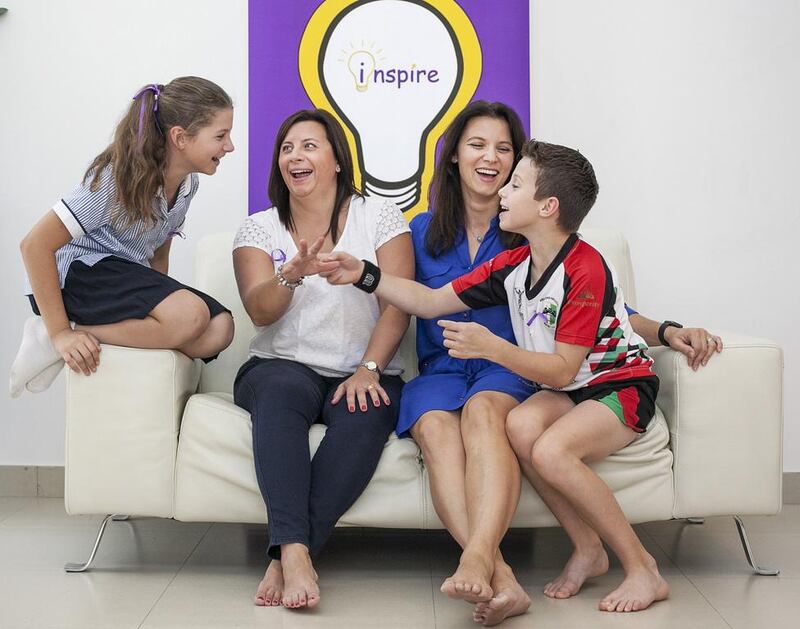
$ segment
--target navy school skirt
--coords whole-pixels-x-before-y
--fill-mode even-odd
[[[77,260],[70,265],[61,294],[69,320],[81,325],[105,325],[129,319],[144,319],[161,302],[175,291],[187,289],[202,299],[208,307],[211,318],[230,310],[208,295],[146,266],[111,255],[90,266]],[[41,315],[33,295],[28,295],[34,314]]]

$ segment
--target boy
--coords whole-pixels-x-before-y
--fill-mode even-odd
[[[546,587],[545,593],[562,599],[576,594],[586,579],[607,572],[608,560],[601,539],[618,555],[626,575],[622,584],[599,603],[602,611],[637,611],[667,597],[669,589],[652,558],[639,541],[608,487],[585,463],[602,459],[629,444],[653,418],[658,384],[644,341],[632,331],[615,276],[600,254],[575,233],[597,197],[598,186],[591,163],[573,149],[531,140],[522,147],[522,158],[507,185],[501,189],[500,228],[523,235],[531,245],[510,250],[435,291],[410,281],[380,274],[379,268],[341,252],[325,257],[331,263],[323,274],[334,284],[352,283],[405,311],[427,318],[506,302],[510,308],[517,346],[505,341],[478,324],[440,321],[451,356],[458,358],[482,358],[498,363],[544,388],[511,412],[507,420],[507,433],[526,477],[561,523],[574,545],[574,552],[561,575]]]

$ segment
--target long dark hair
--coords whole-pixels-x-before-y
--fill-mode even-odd
[[[503,120],[508,124],[512,141],[514,160],[512,168],[518,163],[520,150],[527,138],[521,120],[514,110],[502,103],[479,100],[471,103],[458,114],[444,132],[442,149],[434,170],[429,195],[433,216],[427,232],[425,246],[430,255],[437,257],[454,246],[461,230],[465,225],[465,212],[458,166],[452,159],[456,154],[460,140],[467,124],[474,118],[485,117]],[[506,248],[512,248],[521,244],[523,239],[520,235],[500,231],[501,241]]]
[[[230,96],[214,82],[198,77],[178,77],[166,85],[154,84],[144,87],[130,103],[127,111],[118,125],[112,143],[94,159],[84,175],[84,182],[90,178],[93,190],[97,186],[103,170],[111,163],[120,206],[119,215],[112,217],[127,225],[142,221],[150,227],[157,221],[152,202],[164,182],[167,151],[167,135],[170,128],[180,125],[190,137],[195,135],[212,120],[219,111],[233,107]]]
[[[289,191],[278,164],[281,146],[292,126],[300,122],[309,121],[317,122],[323,126],[340,169],[336,178],[336,194],[329,229],[334,245],[338,240],[338,232],[339,216],[345,201],[354,195],[362,196],[360,191],[355,187],[353,161],[343,128],[333,115],[322,109],[299,110],[287,118],[281,125],[277,133],[273,153],[268,188],[270,200],[278,211],[279,220],[287,230],[294,231],[294,224],[289,203]]]

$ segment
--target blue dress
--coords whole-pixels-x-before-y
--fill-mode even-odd
[[[502,305],[430,319],[417,318],[417,351],[420,375],[404,386],[396,432],[401,437],[409,437],[408,431],[421,416],[431,410],[459,410],[471,396],[481,391],[495,391],[509,394],[521,403],[538,390],[535,384],[490,361],[479,359],[458,359],[450,357],[443,345],[442,329],[437,324],[437,320],[473,321],[486,327],[501,338],[514,343],[514,335],[507,306]],[[454,247],[435,259],[425,248],[425,239],[432,217],[430,211],[418,215],[410,223],[416,259],[416,280],[432,288],[439,288],[497,255],[505,249],[499,237],[498,218],[494,218],[477,252],[474,262],[470,261],[468,243],[462,230]]]

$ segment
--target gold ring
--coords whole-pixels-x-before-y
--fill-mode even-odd
[[[373,384],[369,384],[367,388],[371,390],[374,389],[375,389],[375,385]]]

